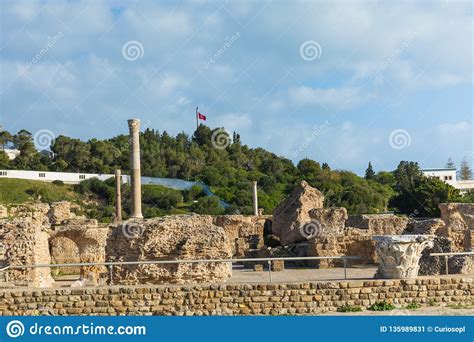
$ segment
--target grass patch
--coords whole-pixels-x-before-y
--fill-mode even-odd
[[[337,308],[337,312],[361,312],[362,310],[363,309],[359,306],[354,306],[347,304],[344,305]]]
[[[418,303],[414,301],[413,301],[404,308],[410,310],[415,310],[421,308],[421,305]]]
[[[62,185],[39,181],[16,179],[7,179],[2,178],[0,181],[0,203],[9,204],[19,204],[27,202],[40,200],[41,202],[50,203],[64,200],[73,201],[77,201],[79,198],[78,194],[73,191],[73,187],[70,185]]]
[[[368,310],[375,311],[387,311],[395,309],[395,306],[391,303],[388,302],[384,300],[384,301],[373,303],[368,309]]]
[[[429,299],[427,303],[428,305],[428,306],[432,307],[440,305],[433,299]]]

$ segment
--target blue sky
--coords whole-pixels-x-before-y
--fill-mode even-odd
[[[207,124],[212,127],[224,126],[229,131],[238,130],[243,141],[252,147],[262,147],[291,159],[295,162],[305,157],[328,163],[334,168],[351,170],[361,174],[371,160],[376,171],[394,169],[400,160],[416,160],[424,167],[441,167],[450,156],[458,164],[464,156],[473,164],[473,10],[471,1],[241,1],[5,1],[1,2],[0,123],[12,133],[24,128],[34,133],[46,131],[86,139],[93,137],[104,138],[127,132],[126,118],[139,117],[145,126],[175,134],[181,131],[191,134],[195,128],[194,110],[197,104],[208,117]]]

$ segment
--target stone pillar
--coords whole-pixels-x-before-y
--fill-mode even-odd
[[[258,203],[257,183],[257,181],[253,181],[253,200],[254,214],[255,216],[259,216]]]
[[[385,236],[373,236],[373,239],[376,243],[375,248],[379,258],[379,267],[376,274],[377,278],[397,279],[404,278],[413,278],[418,276],[419,264],[422,252],[426,248],[432,248],[434,236],[430,235],[387,235]]]
[[[142,214],[141,205],[141,177],[140,154],[139,136],[140,126],[140,120],[136,119],[129,119],[128,122],[130,132],[131,154],[131,193],[132,197],[131,210],[131,219],[139,219],[143,218]]]
[[[121,222],[122,220],[122,215],[121,194],[121,170],[116,170],[115,173],[115,222]]]

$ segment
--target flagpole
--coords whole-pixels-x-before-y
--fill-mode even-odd
[[[198,117],[198,107],[196,107],[196,120],[197,130],[199,126]]]

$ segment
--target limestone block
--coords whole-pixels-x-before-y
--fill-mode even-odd
[[[300,233],[300,228],[311,221],[310,210],[323,207],[324,199],[324,195],[318,190],[308,185],[308,182],[302,181],[293,191],[289,197],[287,198],[276,207],[273,213],[273,217],[272,232],[280,238],[282,245],[286,245],[292,243],[304,241],[306,238]]]

